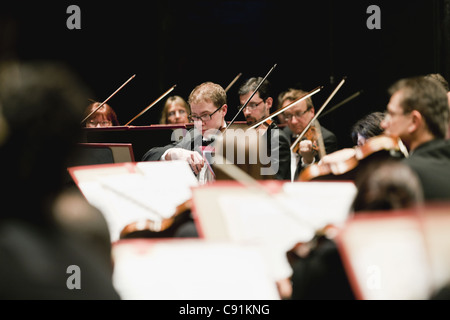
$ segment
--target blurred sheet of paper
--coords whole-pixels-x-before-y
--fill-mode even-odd
[[[106,218],[110,230],[112,242],[118,240],[122,229],[127,225],[138,220],[147,219],[158,221],[171,216],[175,213],[176,207],[192,197],[191,187],[198,185],[198,181],[187,163],[183,161],[158,161],[154,162],[144,162],[95,166],[86,166],[78,168],[74,173],[77,178],[78,187],[89,202],[100,210]]]
[[[358,298],[368,300],[420,300],[429,298],[432,283],[430,263],[420,222],[416,217],[408,215],[403,216],[399,215],[388,214],[380,216],[355,216],[345,227],[339,236],[338,244],[350,279]]]
[[[275,282],[273,282],[265,265],[259,247],[240,245],[222,242],[212,242],[199,239],[194,239],[155,241],[149,240],[136,239],[117,242],[113,249],[115,267],[113,282],[122,299],[179,300],[280,300]]]
[[[428,255],[431,261],[433,280],[433,287],[435,292],[450,284],[450,203],[437,203],[433,204],[430,204],[424,208],[421,220],[423,223],[427,249],[428,249]]]
[[[357,190],[352,182],[298,182],[294,183],[284,183],[280,192],[270,196],[259,190],[245,188],[236,183],[234,187],[229,184],[222,187],[200,188],[193,188],[194,200],[199,228],[206,239],[229,240],[237,243],[256,244],[262,245],[266,248],[265,257],[273,273],[274,281],[291,276],[292,271],[285,254],[299,242],[309,241],[314,235],[315,231],[331,223],[336,224],[341,224],[347,219],[352,202]]]

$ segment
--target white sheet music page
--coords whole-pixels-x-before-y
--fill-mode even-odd
[[[300,217],[306,220],[317,229],[324,227],[328,224],[341,225],[349,216],[352,204],[355,198],[357,191],[356,187],[353,182],[295,182],[293,183],[284,183],[283,188],[284,194],[281,195],[287,205],[297,212]]]
[[[417,220],[411,217],[404,217],[391,214],[364,219],[351,220],[340,235],[338,243],[345,258],[347,272],[353,281],[353,285],[359,289],[361,295],[360,299],[373,300],[423,300],[429,298],[432,281],[429,257],[427,252],[422,228]]]
[[[122,229],[128,224],[144,219],[148,219],[156,221],[171,217],[175,212],[177,206],[192,198],[191,187],[199,184],[187,163],[183,161],[156,161],[154,162],[140,162],[135,164],[135,172],[120,172],[108,174],[102,174],[85,182],[81,181],[77,184],[88,201],[99,209],[104,215],[110,228],[112,241],[118,240]]]
[[[222,242],[205,241],[198,239],[185,239],[181,240],[152,241],[138,240],[128,241],[114,245],[113,252],[115,268],[113,282],[122,299],[138,300],[142,299],[151,300],[279,300],[279,295],[275,284],[272,280],[266,267],[259,248],[255,247]]]
[[[334,183],[322,182],[299,182],[283,184],[283,193],[276,194],[271,197],[260,192],[245,192],[220,195],[218,199],[228,232],[231,240],[235,242],[260,244],[266,247],[266,257],[274,273],[274,278],[279,279],[291,275],[291,269],[287,262],[286,252],[299,242],[309,241],[314,235],[315,231],[329,224],[341,224],[347,219],[353,199],[356,194],[356,189],[353,183],[341,182]]]

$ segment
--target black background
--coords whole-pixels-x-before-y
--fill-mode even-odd
[[[366,114],[375,111],[383,111],[388,100],[387,87],[399,78],[438,72],[449,78],[449,0],[415,1],[347,1],[343,0],[311,1],[177,1],[121,1],[105,2],[93,1],[23,2],[1,6],[0,19],[0,59],[45,59],[65,62],[79,75],[92,91],[92,96],[87,98],[103,101],[135,73],[135,78],[108,102],[117,112],[121,125],[126,123],[171,87],[177,85],[173,93],[186,98],[195,86],[205,81],[214,81],[225,87],[240,73],[244,74],[230,90],[228,98],[229,109],[226,119],[231,120],[238,110],[237,87],[248,77],[265,75],[273,65],[278,64],[269,78],[274,90],[274,96],[290,87],[299,87],[308,91],[323,85],[323,90],[312,98],[317,110],[343,77],[347,77],[346,83],[328,105],[327,109],[362,89],[362,94],[333,112],[321,118],[321,124],[336,133],[342,147],[350,146],[350,129],[353,123]],[[65,11],[73,3],[81,8],[81,30],[69,30],[65,24],[70,15]],[[381,9],[381,30],[369,30],[365,24],[370,15],[365,11],[372,3]],[[161,101],[132,124],[145,125],[157,123],[163,106]],[[241,114],[237,120],[244,120]]]

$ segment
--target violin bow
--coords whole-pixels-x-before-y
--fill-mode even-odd
[[[332,107],[321,115],[321,117],[322,117],[328,114],[350,101],[359,96],[363,91],[364,90],[361,90],[348,97],[342,101]]]
[[[225,129],[226,130],[234,123],[237,117],[246,106],[256,93],[259,89],[262,84],[272,72],[275,68],[277,65],[278,64],[274,64],[274,65],[269,71],[258,85],[256,88],[244,104],[239,110],[234,117],[229,123]]]
[[[168,94],[177,86],[175,85],[173,85],[173,86],[157,99],[148,106],[143,110],[127,123],[124,125],[127,126],[136,119],[146,112],[156,104]]]
[[[307,93],[302,96],[283,108],[278,110],[259,122],[250,127],[249,129],[254,129],[268,120],[274,117],[292,107],[296,104],[306,99],[319,92],[323,87],[319,86]]]
[[[104,101],[94,110],[87,116],[82,120],[80,124],[82,124],[93,114],[98,110],[105,104],[118,92],[127,84],[137,75],[133,75],[124,83],[113,93]]]
[[[319,146],[319,152],[320,158],[322,158],[326,155],[324,142],[322,133],[321,126],[318,120],[315,120],[314,124],[317,129],[317,134],[318,138],[317,138]]]
[[[342,86],[346,80],[346,77],[344,77],[334,90],[327,99],[313,118],[304,129],[303,131],[291,146],[291,151],[293,151],[294,147],[298,144],[308,130],[312,124],[319,116],[324,109],[337,92]]]
[[[226,92],[230,91],[229,90],[234,84],[242,75],[242,73],[239,73],[226,88],[225,91]]]

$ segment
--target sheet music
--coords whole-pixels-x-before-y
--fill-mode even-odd
[[[381,216],[377,219],[355,220],[344,229],[339,239],[340,249],[348,262],[346,269],[350,278],[354,280],[362,295],[361,299],[374,300],[418,300],[428,299],[432,287],[430,262],[425,244],[423,232],[418,220],[410,217]]]
[[[78,185],[88,201],[99,209],[104,215],[110,228],[112,241],[118,240],[122,229],[128,224],[144,219],[156,221],[171,217],[176,212],[176,207],[192,197],[191,187],[197,186],[198,182],[187,163],[183,161],[156,161],[154,162],[140,162],[135,164],[133,172],[123,172],[125,170],[111,171],[107,174],[100,174],[95,177],[95,171],[85,175],[91,177],[85,181],[80,181]],[[86,167],[87,171],[92,170]],[[82,172],[79,176],[83,176]]]
[[[301,218],[307,220],[314,228],[318,229],[330,224],[340,225],[345,222],[351,212],[351,206],[355,198],[357,191],[356,187],[353,182],[296,182],[292,183],[284,183],[283,188],[284,194],[281,194],[285,203],[299,214]]]
[[[272,197],[259,193],[244,192],[231,194],[223,194],[218,197],[219,205],[224,218],[228,233],[232,241],[243,243],[255,243],[263,245],[266,249],[266,257],[277,279],[290,276],[291,270],[286,258],[286,252],[299,242],[309,241],[314,235],[315,231],[329,224],[342,224],[348,217],[351,204],[356,194],[356,189],[353,183],[342,182],[332,183],[321,182],[317,183],[308,182],[286,183],[283,188],[283,192]]]
[[[177,240],[151,242],[142,241],[134,245],[130,243],[120,244],[113,249],[115,268],[113,281],[122,299],[181,300],[280,300],[275,284],[272,280],[266,267],[259,248],[251,246],[245,246],[228,243],[185,239],[181,241]]]

